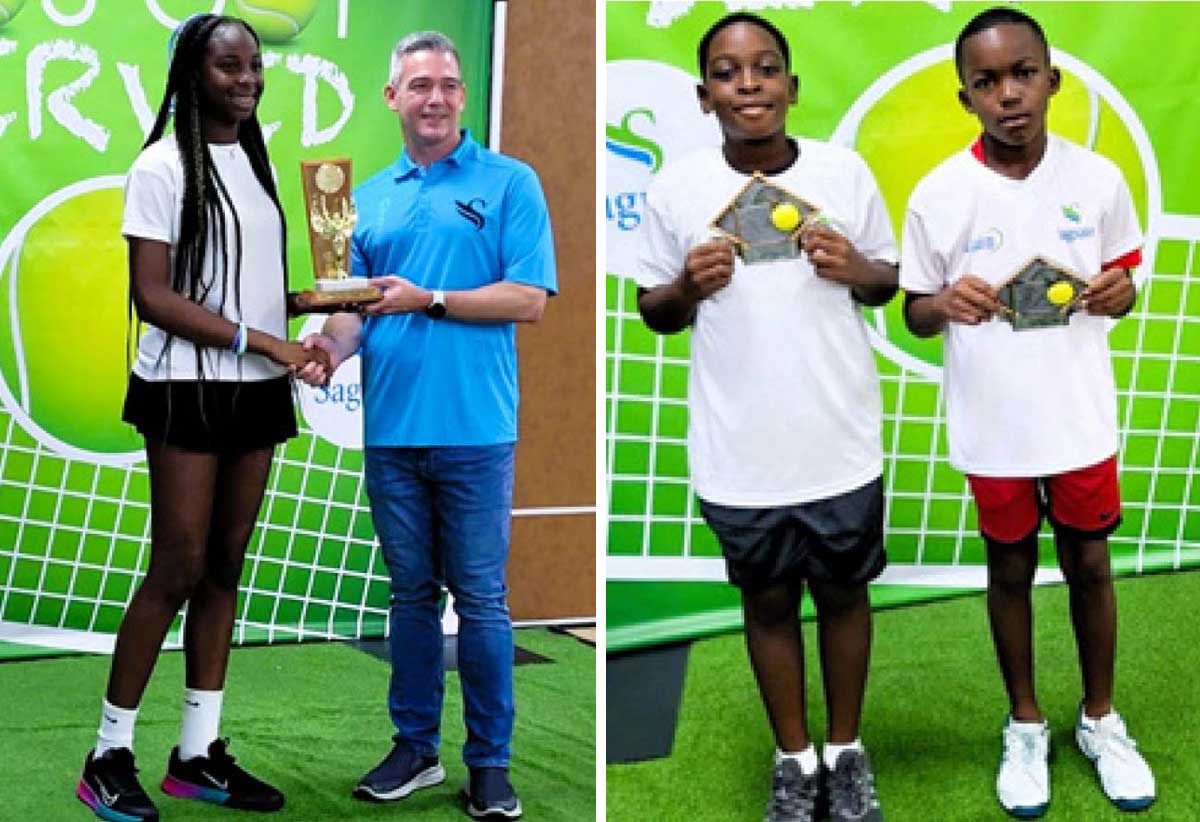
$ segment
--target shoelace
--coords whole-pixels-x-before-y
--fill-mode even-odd
[[[241,769],[236,766],[236,759],[228,751],[229,738],[222,738],[214,742],[210,749],[209,762],[216,773],[223,775],[228,784],[232,785],[236,782],[240,783],[242,775]]]
[[[1121,760],[1130,761],[1137,748],[1137,743],[1129,737],[1123,722],[1119,722],[1107,729],[1097,726],[1090,730],[1097,743],[1096,747],[1098,756],[1107,752]]]
[[[1006,742],[1003,754],[1003,759],[1008,762],[1014,758],[1014,751],[1019,757],[1021,764],[1027,766],[1035,764],[1042,759],[1038,751],[1039,738],[1036,734],[1020,733],[1009,730],[1006,734]]]
[[[109,756],[109,766],[106,770],[109,781],[117,793],[125,795],[144,795],[144,791],[137,780],[137,774],[141,771],[136,766],[132,754],[123,750]]]
[[[850,759],[846,767],[841,769],[835,769],[830,772],[830,793],[834,806],[853,818],[863,815],[870,806],[874,797],[873,776],[868,769],[865,756],[857,756]]]
[[[782,762],[775,770],[772,779],[772,790],[769,814],[790,817],[810,815],[814,811],[817,793],[815,779],[805,780],[798,768],[786,769]]]

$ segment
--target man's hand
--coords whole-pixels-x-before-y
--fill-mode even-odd
[[[1110,268],[1104,270],[1090,281],[1083,294],[1082,306],[1089,314],[1113,317],[1121,317],[1130,310],[1136,297],[1136,291],[1132,278],[1125,268]]]
[[[734,264],[732,244],[726,240],[714,240],[695,247],[689,251],[685,259],[684,270],[680,279],[680,285],[685,295],[697,301],[704,299],[728,285],[733,275]]]
[[[944,289],[934,297],[938,311],[943,315],[946,321],[969,325],[977,325],[990,319],[995,313],[1002,312],[1004,308],[997,298],[996,290],[987,282],[973,275],[965,275],[952,285]]]
[[[406,279],[395,275],[387,275],[370,279],[370,284],[383,291],[383,298],[362,308],[364,314],[372,315],[419,312],[428,307],[432,299],[432,293],[428,290],[415,285]]]
[[[331,338],[323,334],[309,334],[301,343],[308,356],[308,360],[294,372],[298,378],[310,386],[315,387],[327,386],[332,376],[341,363],[336,345]]]

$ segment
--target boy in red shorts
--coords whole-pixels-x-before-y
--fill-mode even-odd
[[[1075,730],[1079,748],[1095,765],[1104,793],[1121,810],[1141,810],[1154,802],[1155,779],[1112,705],[1116,612],[1107,539],[1121,522],[1116,456],[1118,444],[1115,391],[1107,339],[1109,319],[1126,315],[1136,297],[1130,270],[1140,263],[1142,239],[1126,183],[1112,162],[1046,132],[1046,108],[1060,81],[1041,27],[1015,8],[993,8],[975,17],[957,38],[955,53],[962,105],[979,119],[984,133],[973,145],[950,157],[919,183],[910,199],[904,229],[900,284],[906,292],[906,324],[918,337],[945,333],[944,375],[951,463],[967,474],[987,550],[989,615],[998,661],[1011,704],[996,787],[1001,804],[1013,817],[1040,817],[1049,805],[1048,727],[1034,694],[1030,594],[1038,557],[1038,532],[1043,514],[1053,527],[1060,567],[1070,590],[1070,607],[1082,672],[1083,699]],[[1086,280],[1078,312],[1064,306],[1065,323],[1025,328],[998,299],[998,288],[1039,255],[1069,268]]]

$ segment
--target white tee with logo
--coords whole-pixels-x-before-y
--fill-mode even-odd
[[[1086,280],[1099,274],[1103,266],[1140,249],[1142,238],[1128,189],[1119,169],[1107,159],[1051,134],[1042,160],[1025,180],[1012,180],[989,169],[967,148],[944,161],[918,184],[909,201],[903,232],[900,283],[905,292],[933,295],[969,273],[999,287],[1032,258],[1039,255],[1069,268]],[[1107,336],[1108,319],[1079,311],[1072,314],[1068,325],[1017,331],[1001,316],[976,326],[949,323],[944,334],[944,379],[951,465],[968,474],[1001,477],[1048,476],[1092,465],[1116,453],[1118,446],[1115,391]]]
[[[276,207],[253,173],[248,157],[240,145],[209,145],[211,157],[235,207],[241,234],[241,270],[239,290],[234,287],[236,266],[234,217],[223,203],[227,242],[222,249],[215,240],[216,226],[210,223],[202,280],[210,289],[201,305],[233,322],[244,321],[247,326],[284,339],[287,333],[284,277],[282,269],[280,220]],[[184,194],[184,172],[175,137],[170,134],[146,148],[135,161],[126,179],[122,235],[169,243],[174,263]],[[175,336],[164,352],[167,336],[163,330],[148,324],[139,344],[133,372],[147,381],[197,380],[195,344]],[[240,358],[226,348],[202,348],[204,378],[216,381],[259,381],[282,376],[287,370],[262,355],[249,353]],[[216,261],[224,253],[228,266],[229,293],[225,293]]]
[[[699,303],[692,333],[689,384],[689,463],[694,490],[704,500],[728,506],[772,507],[828,498],[857,488],[881,475],[879,381],[861,313],[847,286],[817,277],[806,256],[796,259],[748,265],[736,258],[731,284]],[[662,171],[649,188],[636,276],[639,287],[651,288],[672,282],[682,273],[687,251],[714,238],[709,225],[751,178],[730,168],[719,148],[697,150]],[[865,258],[896,262],[894,239],[880,193],[867,165],[851,150],[801,138],[798,159],[787,171],[767,178],[812,203],[833,219]]]

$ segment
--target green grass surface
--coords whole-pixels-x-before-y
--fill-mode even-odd
[[[875,615],[875,641],[862,735],[871,755],[887,822],[982,822],[1007,819],[994,797],[994,777],[999,758],[1000,731],[1007,707],[991,647],[982,596],[881,612]],[[1119,628],[1115,703],[1158,777],[1159,801],[1147,812],[1133,817],[1115,810],[1102,795],[1091,767],[1075,747],[1071,729],[1081,694],[1065,587],[1040,588],[1035,593],[1037,692],[1052,727],[1051,806],[1045,819],[1078,822],[1137,819],[1186,822],[1200,820],[1200,656],[1196,612],[1200,597],[1200,572],[1124,579],[1117,583]],[[673,755],[659,761],[607,766],[607,809],[610,822],[677,820],[735,822],[761,819],[767,794],[773,743],[739,635],[705,640],[692,645]],[[805,624],[810,724],[818,741],[823,737],[824,719],[813,625]]]
[[[267,818],[300,822],[359,819],[450,820],[467,819],[457,795],[467,779],[460,752],[465,737],[458,675],[448,675],[443,728],[442,758],[448,781],[399,803],[366,804],[349,797],[355,782],[390,749],[391,726],[385,705],[388,665],[344,643],[240,648],[232,654],[221,733],[232,737],[231,752],[253,772],[272,781],[288,795],[284,810]],[[0,820],[30,822],[94,819],[73,794],[84,756],[93,744],[109,663],[107,656],[0,663]],[[514,674],[518,710],[511,775],[529,819],[568,822],[595,818],[595,651],[574,639],[541,630],[522,630],[516,633],[519,646],[552,659],[552,664],[521,665]],[[178,740],[183,671],[182,653],[167,653],[161,658],[143,703],[134,739],[142,780],[165,822],[250,820],[255,815],[168,797],[158,789],[170,749]]]

